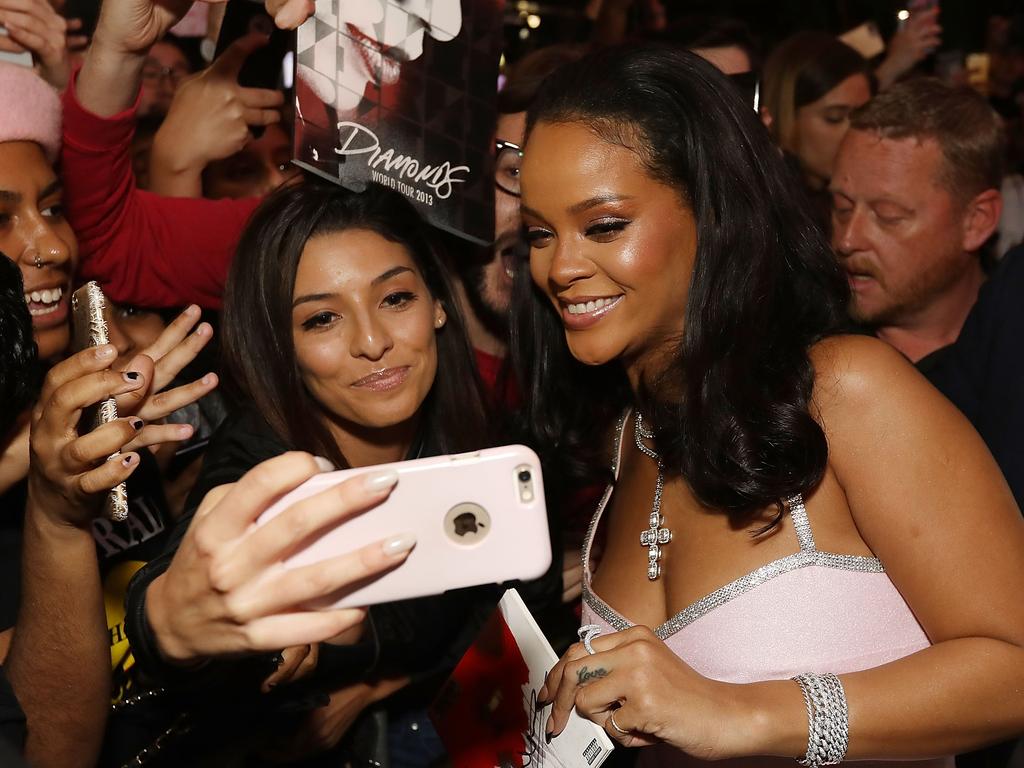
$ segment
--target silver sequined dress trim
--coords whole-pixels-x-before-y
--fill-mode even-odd
[[[655,635],[664,640],[707,613],[752,589],[778,576],[803,567],[816,566],[867,573],[884,573],[884,567],[878,558],[817,551],[802,497],[798,495],[786,500],[800,546],[799,552],[773,561],[718,589],[688,606],[655,629]],[[615,486],[609,486],[605,491],[588,528],[582,554],[584,576],[583,599],[593,611],[618,632],[633,626],[592,591],[590,587],[591,575],[589,567],[589,556],[594,536],[601,517]],[[615,444],[613,470],[614,478],[618,477],[622,436],[629,412],[619,420]]]

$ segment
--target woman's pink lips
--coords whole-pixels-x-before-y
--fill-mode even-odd
[[[376,391],[386,391],[398,387],[407,379],[409,371],[409,366],[399,366],[401,367],[388,368],[377,371],[354,382],[351,387],[364,388]]]
[[[568,312],[568,307],[563,305],[561,309],[561,315],[564,327],[573,330],[583,330],[591,327],[602,320],[604,316],[616,308],[624,296],[620,295],[610,303],[592,312],[577,314],[572,314]],[[579,298],[578,302],[584,300]]]

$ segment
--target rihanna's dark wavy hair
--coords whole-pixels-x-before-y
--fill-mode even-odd
[[[677,190],[696,219],[698,244],[687,304],[678,308],[685,324],[669,368],[645,382],[637,405],[657,425],[656,444],[670,471],[682,474],[702,503],[742,518],[816,486],[825,473],[828,451],[824,432],[809,412],[815,374],[807,353],[812,343],[844,327],[848,286],[833,254],[806,211],[800,189],[756,115],[719,71],[696,55],[667,47],[648,45],[602,51],[559,69],[546,83],[528,113],[527,135],[542,123],[582,123],[600,140],[630,148],[653,178]],[[520,275],[512,347],[524,395],[525,422],[550,471],[582,478],[600,463],[598,449],[606,449],[609,426],[631,397],[620,365],[589,370],[571,358],[560,321],[547,300]]]
[[[222,338],[228,390],[253,404],[278,436],[294,447],[326,457],[340,467],[349,466],[327,427],[328,416],[305,387],[298,367],[292,334],[292,305],[296,273],[305,245],[311,238],[352,229],[366,229],[407,248],[432,297],[442,303],[448,320],[437,333],[437,371],[432,388],[421,407],[420,429],[435,452],[446,453],[473,450],[487,445],[486,420],[473,355],[449,278],[433,239],[433,232],[402,194],[373,184],[358,193],[309,177],[303,184],[284,186],[267,198],[252,217],[239,243],[226,286]]]

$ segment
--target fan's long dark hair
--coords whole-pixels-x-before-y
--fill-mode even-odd
[[[528,134],[540,123],[577,123],[587,126],[597,138],[633,149],[653,178],[678,190],[696,219],[698,245],[687,305],[678,309],[686,322],[668,370],[649,378],[635,400],[657,427],[656,444],[670,471],[681,474],[704,505],[743,517],[817,486],[826,468],[828,451],[824,432],[809,412],[815,375],[807,353],[811,344],[844,326],[848,287],[834,255],[808,215],[799,188],[754,112],[742,101],[722,74],[697,56],[667,47],[649,45],[601,51],[555,72],[528,113]],[[631,397],[621,366],[586,369],[570,357],[561,323],[547,300],[520,278],[513,337],[513,353],[524,392],[526,422],[550,469],[579,477],[596,465],[596,448],[607,445],[608,428]]]
[[[360,194],[311,178],[299,185],[286,186],[269,196],[256,211],[241,238],[226,286],[222,336],[228,388],[255,406],[278,436],[294,447],[326,457],[340,467],[349,466],[328,428],[326,414],[304,386],[296,359],[292,333],[292,304],[297,266],[309,238],[354,228],[372,231],[407,248],[432,297],[442,303],[448,319],[437,333],[437,371],[431,391],[421,407],[420,428],[435,452],[448,453],[479,449],[488,443],[484,409],[472,352],[447,273],[433,241],[433,232],[401,194],[373,184]]]

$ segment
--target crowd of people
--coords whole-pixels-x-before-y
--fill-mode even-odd
[[[380,541],[312,567],[280,567],[305,541],[388,498],[399,476],[376,465],[524,442],[542,461],[554,562],[545,576],[516,586],[560,656],[539,692],[549,740],[558,738],[574,709],[620,744],[609,765],[774,764],[781,757],[815,767],[850,760],[897,766],[1022,766],[1024,722],[1024,480],[1024,221],[1013,95],[1024,75],[1005,75],[1024,54],[1024,18],[993,23],[991,93],[926,72],[942,34],[938,7],[916,9],[873,60],[828,32],[804,30],[768,48],[738,19],[690,17],[640,30],[627,0],[604,0],[589,41],[566,41],[508,62],[496,100],[493,245],[484,248],[430,226],[402,193],[376,184],[355,192],[293,166],[289,107],[282,92],[239,85],[242,65],[267,39],[251,32],[212,57],[218,12],[201,43],[171,34],[192,2],[105,0],[91,36],[48,0],[0,0],[0,51],[33,58],[34,67],[0,61],[0,354],[0,764],[15,766],[443,766],[451,763],[427,709],[509,585],[487,585],[360,608],[313,610],[311,603],[401,566],[417,542],[402,530],[379,530]],[[73,343],[71,292],[90,279],[106,293],[109,343],[83,349]],[[310,477],[342,467],[367,470],[257,526],[259,515]],[[310,0],[265,0],[278,27],[295,29],[315,11]],[[114,397],[119,417],[92,429],[85,412]],[[105,514],[108,490],[127,483],[126,519]],[[366,385],[387,370],[402,372],[393,388]],[[485,730],[487,713],[462,728]]]

